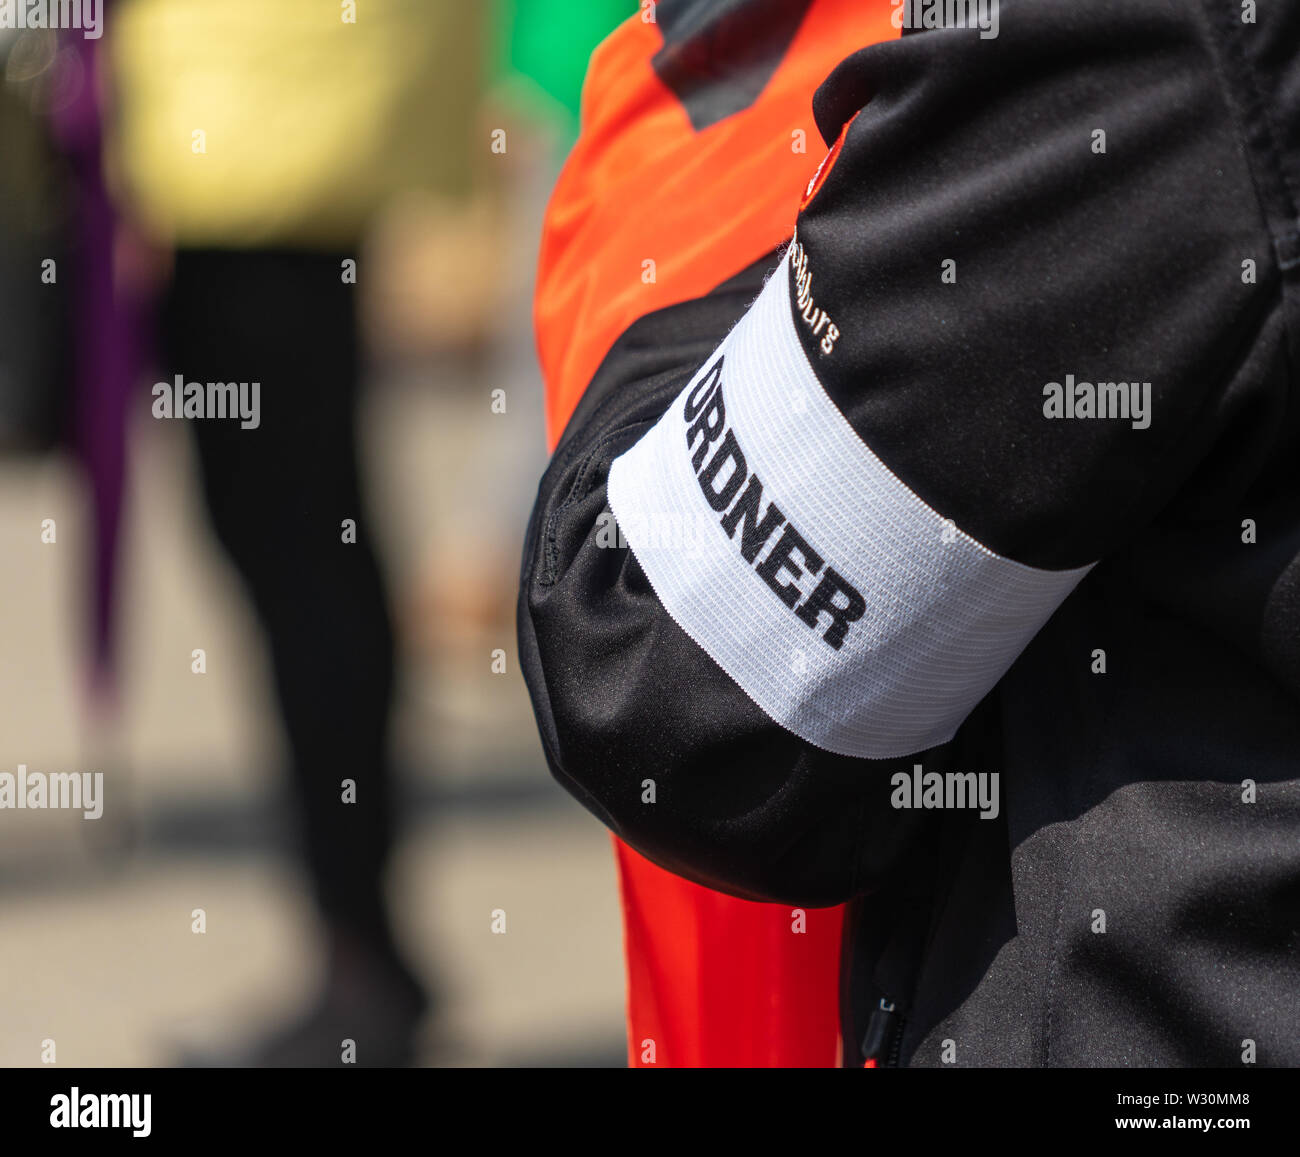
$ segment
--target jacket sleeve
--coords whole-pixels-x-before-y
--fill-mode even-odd
[[[524,559],[519,621],[524,664],[552,772],[625,841],[671,870],[739,895],[821,905],[884,885],[925,850],[924,821],[891,803],[896,772],[959,762],[964,735],[987,726],[979,706],[1040,628],[1097,563],[1129,547],[1156,518],[1193,517],[1213,478],[1265,450],[1284,398],[1248,354],[1277,309],[1278,273],[1207,35],[1195,9],[1149,0],[1004,0],[997,37],[961,29],[931,30],[865,49],[843,62],[816,94],[817,121],[832,149],[800,206],[793,238],[764,285],[759,270],[701,301],[645,319],[612,354],[573,419],[541,486]],[[1253,283],[1241,277],[1244,258],[1259,266]]]

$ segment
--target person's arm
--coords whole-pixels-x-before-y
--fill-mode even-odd
[[[825,137],[839,140],[798,217],[794,242],[742,320],[714,350],[653,365],[655,332],[649,331],[649,370],[595,391],[574,416],[541,487],[525,554],[520,624],[525,669],[553,773],[625,841],[673,871],[738,894],[821,905],[879,886],[915,851],[917,814],[891,807],[892,773],[936,760],[1046,620],[1097,562],[1130,546],[1153,520],[1195,516],[1225,474],[1268,446],[1284,386],[1252,351],[1276,328],[1277,267],[1200,10],[1153,0],[1004,0],[997,39],[962,30],[927,31],[855,53],[822,86],[815,106]],[[1256,281],[1243,281],[1242,260],[1256,262]]]

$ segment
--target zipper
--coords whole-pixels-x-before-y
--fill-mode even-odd
[[[861,1045],[861,1052],[864,1058],[863,1068],[898,1067],[901,1049],[902,1030],[905,1018],[894,1003],[883,996],[872,1011]]]

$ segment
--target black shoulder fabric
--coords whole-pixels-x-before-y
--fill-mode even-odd
[[[663,46],[651,61],[657,75],[681,102],[696,132],[701,131],[751,106],[775,73],[813,0],[658,0],[655,17],[663,37]]]
[[[1218,37],[1197,5],[1148,0],[1002,0],[997,38],[962,29],[937,29],[864,49],[845,60],[818,91],[814,111],[829,143],[848,125],[836,162],[797,222],[811,285],[793,307],[803,348],[827,391],[868,445],[915,494],[985,546],[1017,561],[1051,570],[1086,565],[1108,554],[1168,507],[1189,475],[1230,429],[1242,458],[1269,459],[1284,397],[1227,386],[1254,337],[1280,300],[1278,264],[1216,56]],[[1115,417],[1083,416],[1088,393],[1109,398]],[[1051,385],[1059,385],[1063,417],[1047,414]],[[829,353],[823,340],[828,324],[839,331]],[[1148,390],[1146,417],[1125,416],[1140,406]],[[1066,394],[1081,399],[1071,417]]]
[[[605,495],[608,466],[652,425],[748,307],[777,261],[774,254],[703,298],[649,315],[634,325],[612,349],[567,427],[540,488],[525,546],[518,617],[521,660],[552,774],[588,809],[641,853],[682,876],[748,898],[827,906],[880,883],[916,855],[925,815],[890,808],[889,763],[836,756],[813,747],[776,725],[672,619],[653,593],[632,551],[619,543]],[[926,766],[941,767],[942,752]]]

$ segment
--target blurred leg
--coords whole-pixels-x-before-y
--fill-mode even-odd
[[[207,507],[216,533],[247,587],[268,641],[280,711],[287,736],[307,866],[331,940],[332,970],[356,970],[355,958],[372,957],[397,975],[400,988],[416,989],[394,949],[383,898],[383,873],[391,840],[387,728],[393,684],[394,644],[386,598],[361,496],[355,426],[359,363],[354,287],[340,282],[340,256],[262,251],[181,251],[166,319],[171,361],[168,370],[190,382],[260,382],[260,426],[245,430],[235,419],[192,420]],[[345,780],[355,781],[355,802],[344,802]],[[355,541],[345,541],[344,520],[355,522]]]

